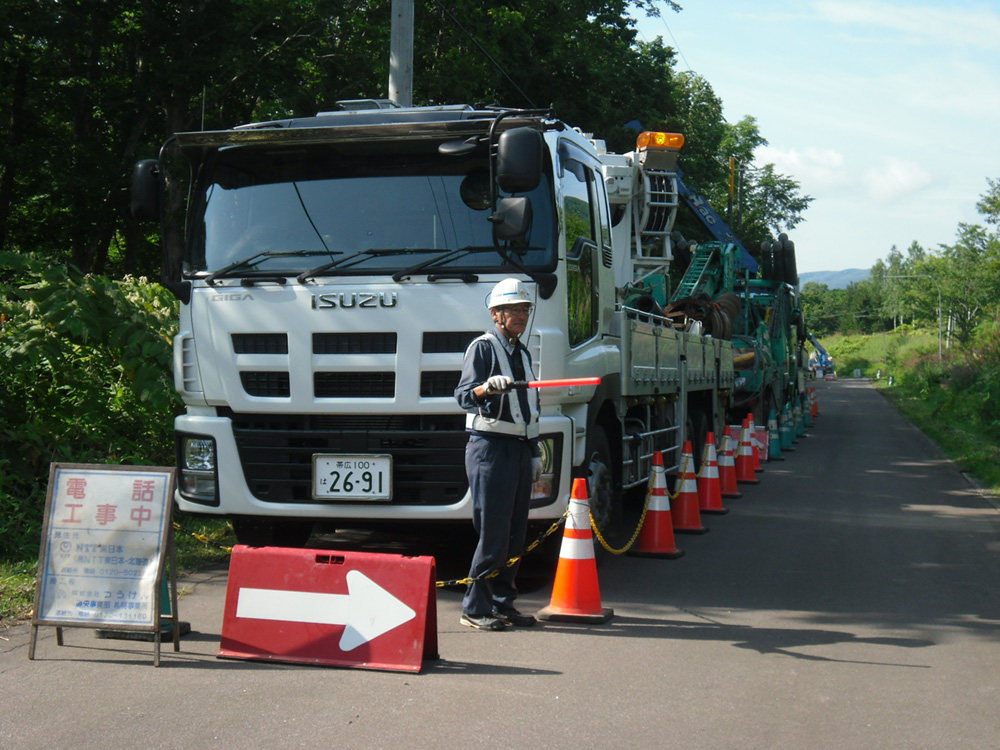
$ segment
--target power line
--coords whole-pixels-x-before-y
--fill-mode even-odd
[[[466,34],[471,41],[476,45],[483,54],[515,89],[529,104],[533,108],[537,108],[533,101],[517,84],[500,64],[482,45],[471,32],[466,29],[452,12],[439,0],[435,0],[437,5],[462,32]]]
[[[673,44],[673,48],[677,53],[685,65],[687,70],[693,70],[686,58],[664,17],[662,9],[658,16],[671,40]],[[644,41],[649,42],[649,41],[641,31],[637,27],[637,31]]]
[[[676,40],[661,12],[660,18],[671,39],[674,47],[681,59],[682,59],[687,70],[693,70]]]

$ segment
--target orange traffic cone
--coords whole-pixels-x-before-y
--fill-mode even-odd
[[[708,532],[708,528],[702,526],[699,509],[699,502],[692,449],[690,441],[684,441],[680,465],[680,470],[677,476],[678,491],[674,499],[672,518],[674,531],[683,533],[700,534]]]
[[[697,478],[697,488],[699,499],[699,512],[704,513],[722,515],[729,512],[722,504],[721,488],[714,433],[709,432],[706,437],[706,441],[703,455],[702,472]]]
[[[721,453],[719,457],[720,487],[722,497],[739,498],[743,495],[738,491],[734,455],[734,442],[730,428],[727,424],[724,429]]]
[[[810,411],[812,419],[815,420],[818,415],[818,401],[816,395],[816,388],[809,389],[810,397]]]
[[[602,608],[599,589],[590,518],[588,492],[585,478],[578,478],[573,481],[570,502],[570,512],[565,526],[550,604],[537,613],[538,619],[568,622],[603,623],[613,617],[613,609]]]
[[[652,468],[649,485],[649,500],[639,537],[636,545],[629,553],[637,556],[656,557],[675,559],[683,556],[684,552],[676,547],[672,519],[669,494],[667,488],[661,452],[657,451],[653,453]]]
[[[735,458],[735,466],[737,481],[739,483],[754,484],[759,484],[760,480],[756,479],[754,464],[753,449],[750,443],[749,430],[749,421],[745,418],[742,426],[737,454]]]

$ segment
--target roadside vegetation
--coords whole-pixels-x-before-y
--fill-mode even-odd
[[[173,466],[172,422],[180,407],[171,376],[172,338],[176,329],[176,300],[160,286],[142,278],[127,277],[121,281],[77,272],[26,254],[0,252],[0,388],[0,623],[25,616],[32,606],[49,468],[51,462]],[[188,531],[177,533],[177,567],[182,573],[228,557],[223,548],[236,543],[230,525],[223,521],[207,521],[178,514],[175,520]],[[209,546],[197,540],[192,532],[213,542]]]

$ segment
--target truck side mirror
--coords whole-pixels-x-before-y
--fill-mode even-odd
[[[501,190],[507,193],[519,193],[528,192],[537,187],[542,175],[543,151],[543,140],[541,134],[532,128],[521,127],[505,131],[499,136],[496,163],[496,175],[497,183]]]
[[[139,221],[159,221],[161,214],[161,203],[163,170],[160,161],[156,159],[147,159],[137,162],[134,168],[130,196],[130,210],[133,217]]]
[[[531,226],[533,216],[531,203],[529,197],[510,197],[499,200],[495,213],[489,219],[494,225],[496,240],[510,242],[518,242],[524,240]]]

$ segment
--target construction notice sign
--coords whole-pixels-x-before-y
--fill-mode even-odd
[[[433,558],[382,554],[265,547],[255,549],[237,544],[231,558],[219,657],[253,659],[305,664],[419,672],[424,659],[437,659],[435,567]]]
[[[160,588],[168,545],[174,472],[172,468],[63,464],[56,463],[51,466],[40,553],[33,626],[46,625],[158,631],[160,624]]]

